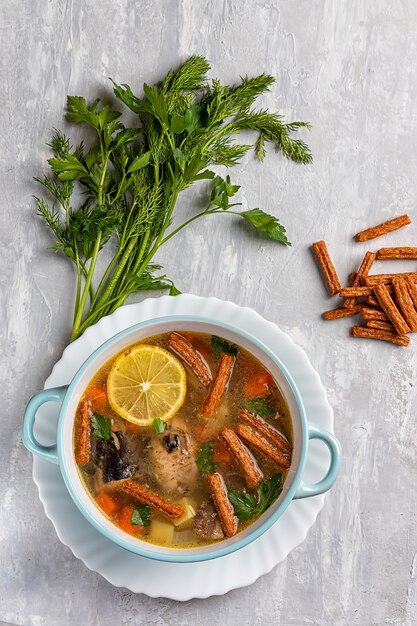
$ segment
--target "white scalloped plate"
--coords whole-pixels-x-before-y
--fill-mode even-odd
[[[293,501],[275,524],[257,540],[240,550],[224,557],[209,561],[194,563],[171,563],[151,560],[131,553],[113,543],[94,529],[80,513],[67,491],[58,466],[34,456],[33,463],[33,477],[47,516],[52,522],[59,538],[88,568],[99,573],[112,584],[154,597],[164,597],[181,601],[224,594],[233,589],[249,585],[270,571],[304,540],[324,503],[324,495]],[[87,330],[82,337],[67,347],[45,383],[45,388],[67,384],[90,354],[105,341],[120,331],[142,321],[170,315],[198,315],[233,325],[253,335],[270,347],[286,366],[300,391],[309,421],[333,433],[333,413],[317,373],[312,367],[304,351],[273,323],[265,320],[253,310],[213,298],[204,298],[187,294],[174,297],[165,296],[122,307]],[[330,459],[327,450],[320,442],[310,441],[304,479],[313,482],[325,474]],[[52,404],[42,406],[37,415],[35,435],[42,444],[54,443],[58,410]]]

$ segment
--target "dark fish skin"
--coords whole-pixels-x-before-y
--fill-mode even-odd
[[[120,453],[113,444],[110,445],[104,460],[103,471],[103,476],[104,482],[116,481],[131,477],[133,474],[130,465],[124,462]]]
[[[135,472],[135,468],[128,463],[123,458],[126,452],[126,442],[122,433],[117,432],[116,435],[120,443],[120,451],[117,448],[112,438],[108,441],[100,440],[97,441],[95,452],[95,463],[102,469],[104,483],[125,479],[131,477]]]

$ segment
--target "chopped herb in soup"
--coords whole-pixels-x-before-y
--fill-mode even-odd
[[[270,374],[256,358],[244,349],[220,337],[200,333],[179,331],[154,336],[132,345],[110,359],[89,383],[78,405],[74,431],[74,455],[86,489],[100,510],[124,532],[154,544],[172,547],[194,547],[209,544],[234,535],[252,523],[279,497],[291,463],[292,447],[292,427],[287,405],[280,390]]]

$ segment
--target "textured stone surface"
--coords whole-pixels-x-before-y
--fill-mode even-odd
[[[416,415],[415,391],[417,364],[415,346],[408,350],[348,339],[349,319],[327,324],[318,318],[322,309],[330,307],[307,246],[321,237],[327,241],[343,280],[369,246],[351,242],[351,234],[371,224],[415,208],[417,189],[417,15],[414,4],[403,0],[396,2],[247,0],[222,2],[103,0],[99,3],[66,0],[21,2],[11,0],[0,7],[1,64],[0,69],[0,207],[2,404],[0,454],[0,621],[25,626],[164,624],[197,626],[217,623],[262,625],[331,626],[407,625],[417,624]],[[250,155],[233,173],[233,180],[244,185],[240,196],[245,204],[273,211],[287,227],[293,247],[288,249],[251,237],[231,217],[196,224],[162,251],[160,258],[183,291],[229,299],[250,306],[276,322],[305,349],[322,378],[335,411],[336,431],[345,449],[342,475],[305,542],[282,564],[250,588],[234,591],[224,597],[180,603],[156,600],[111,587],[104,579],[86,569],[59,541],[40,504],[31,476],[31,458],[20,443],[20,418],[29,396],[39,389],[67,342],[70,322],[72,276],[65,261],[44,250],[51,242],[41,223],[34,217],[32,176],[42,171],[48,152],[44,146],[52,126],[61,126],[66,94],[108,94],[107,75],[136,86],[156,79],[191,53],[203,53],[211,60],[215,74],[227,82],[241,74],[267,71],[276,75],[279,83],[263,101],[293,119],[308,119],[314,127],[309,140],[315,156],[314,165],[303,169],[269,154],[262,168]],[[416,244],[417,224],[381,240],[381,245]],[[199,199],[190,193],[184,201],[184,211],[192,211]]]

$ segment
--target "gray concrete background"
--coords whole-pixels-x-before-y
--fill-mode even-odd
[[[365,250],[380,247],[352,243],[351,236],[357,230],[407,211],[414,216],[417,193],[417,13],[415,3],[405,0],[368,2],[319,0],[222,2],[103,0],[99,3],[71,0],[21,2],[10,0],[0,6],[0,207],[2,400],[0,454],[0,621],[23,626],[122,625],[181,625],[226,624],[328,626],[408,625],[417,624],[416,417],[415,385],[417,380],[415,338],[408,350],[348,338],[349,320],[325,324],[320,318],[321,311],[330,307],[309,250],[311,241],[326,239],[343,280],[356,266]],[[241,75],[266,71],[277,76],[278,84],[263,102],[293,119],[309,120],[314,128],[308,139],[314,154],[314,165],[302,169],[270,154],[261,167],[250,154],[232,174],[244,203],[273,211],[286,226],[294,247],[286,249],[250,236],[230,218],[199,222],[163,249],[159,257],[181,290],[233,300],[252,307],[287,331],[306,351],[321,376],[335,410],[336,430],[345,451],[342,475],[305,542],[280,566],[249,588],[235,591],[224,597],[180,603],[138,596],[112,587],[98,575],[89,571],[60,543],[44,513],[31,478],[32,460],[20,441],[21,416],[29,396],[39,389],[68,341],[74,277],[65,260],[45,251],[51,239],[34,215],[32,176],[44,170],[50,128],[63,126],[63,109],[67,93],[91,97],[109,92],[107,75],[136,87],[157,80],[191,53],[205,54],[212,62],[213,74],[228,82]],[[416,224],[381,240],[381,245],[416,244]],[[184,198],[182,210],[191,212],[198,201],[197,190]]]

